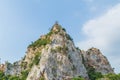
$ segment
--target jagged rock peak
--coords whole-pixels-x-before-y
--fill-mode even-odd
[[[43,76],[45,80],[70,80],[71,78],[81,76],[85,78],[88,78],[87,72],[83,64],[82,63],[82,59],[80,51],[77,50],[73,42],[71,37],[66,33],[65,29],[61,27],[58,23],[55,23],[50,31],[47,35],[45,35],[31,45],[36,47],[33,49],[30,48],[30,49],[27,53],[26,57],[24,61],[25,62],[27,63],[27,67],[28,69],[30,64],[31,70],[28,75],[27,80],[37,80],[42,78]],[[44,44],[42,43],[40,42],[44,42]],[[37,62],[36,60],[37,58]],[[41,47],[42,46],[44,47]]]
[[[107,58],[103,55],[99,49],[93,47],[91,48],[86,51],[82,51],[82,53],[84,57],[85,64],[86,68],[91,68],[91,67],[95,69],[96,72],[101,72],[103,74],[114,73],[113,69],[110,64]]]
[[[25,56],[22,60],[18,61],[13,64],[11,64],[7,63],[4,68],[4,65],[0,67],[0,70],[4,69],[6,75],[13,75],[24,76],[23,72],[24,73],[26,74],[24,80],[72,80],[72,78],[79,77],[81,76],[82,77],[86,80],[90,80],[90,77],[89,72],[90,74],[93,69],[96,72],[100,72],[103,74],[114,73],[114,72],[106,57],[102,55],[101,51],[99,49],[95,48],[91,48],[86,51],[81,50],[78,48],[76,48],[72,39],[66,31],[66,30],[59,25],[58,22],[56,22],[51,29],[50,32],[45,35],[43,35],[37,40],[33,42],[28,46],[27,51]]]
[[[56,32],[56,33],[59,32],[66,32],[65,28],[64,28],[56,21],[52,28],[51,27],[51,31]]]
[[[63,28],[57,23],[59,22],[55,22],[55,23],[52,28],[52,30],[58,30]]]

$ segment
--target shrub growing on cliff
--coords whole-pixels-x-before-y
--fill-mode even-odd
[[[109,73],[111,74],[104,75],[104,77],[102,78],[97,79],[99,80],[103,80],[101,79],[108,80],[120,80],[120,74],[115,74]]]
[[[66,32],[66,29],[64,28],[61,29]]]
[[[71,79],[74,80],[86,80],[80,76],[79,77],[73,78]]]
[[[29,45],[29,47],[39,47],[43,45],[45,46],[45,45],[50,43],[50,39],[38,39],[38,40]]]
[[[38,64],[40,60],[40,57],[41,53],[37,52],[34,58],[33,62],[35,65],[39,65]]]
[[[37,52],[35,55],[34,59],[33,60],[29,65],[29,69],[30,67],[31,69],[34,64],[37,65],[38,65],[39,62],[41,57],[41,52]]]
[[[93,67],[89,67],[88,71],[88,75],[91,80],[96,80],[103,77],[103,76],[100,72],[96,72],[94,68]]]
[[[26,71],[22,71],[21,74],[21,80],[26,80],[27,76],[28,76],[29,70],[24,70]]]
[[[0,71],[0,80],[21,80],[19,76],[17,76],[5,75],[4,72]]]
[[[3,72],[1,70],[0,73],[0,80],[3,80],[1,79],[5,76]]]
[[[67,39],[73,41],[73,40],[69,34],[65,35],[67,36]]]
[[[8,80],[19,80],[21,79],[17,76],[10,76]]]

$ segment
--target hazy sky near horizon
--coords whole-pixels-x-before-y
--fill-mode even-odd
[[[49,32],[49,28],[51,28],[55,22],[56,21],[58,21],[60,25],[64,27],[74,40],[76,45],[82,49],[86,50],[91,47],[95,47],[100,49],[102,53],[106,56],[117,73],[120,72],[120,44],[119,46],[120,40],[120,35],[119,37],[120,31],[120,0],[68,0],[58,0],[60,1],[55,0],[49,1],[51,0],[0,0],[0,57],[2,62],[6,61],[13,62],[19,60],[23,57],[24,57],[28,45],[31,44],[31,41],[34,41],[40,37],[40,36]]]

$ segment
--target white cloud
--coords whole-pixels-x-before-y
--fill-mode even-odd
[[[120,44],[119,46],[120,42],[120,4],[117,4],[117,5],[108,10],[105,14],[101,16],[94,19],[90,20],[83,25],[83,33],[85,34],[86,38],[86,40],[80,41],[77,45],[82,49],[87,49],[91,47],[96,47],[100,49],[103,53],[103,54],[107,56],[112,65],[116,70],[116,72],[120,71],[120,57],[119,59],[120,55]]]

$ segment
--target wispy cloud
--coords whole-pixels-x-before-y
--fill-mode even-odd
[[[83,25],[83,32],[86,37],[86,40],[80,41],[77,45],[82,49],[87,49],[93,46],[94,47],[96,47],[102,50],[102,51],[109,59],[112,65],[112,66],[116,68],[116,72],[120,71],[120,68],[118,67],[120,63],[119,60],[120,62],[120,57],[119,59],[120,53],[119,55],[120,51],[119,49],[120,47],[120,35],[119,37],[120,31],[119,32],[120,28],[120,4],[117,4],[117,5],[113,7],[104,14],[101,16],[94,19],[90,20]]]

